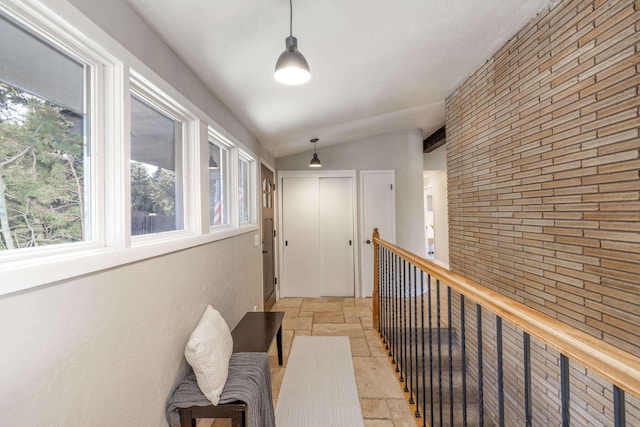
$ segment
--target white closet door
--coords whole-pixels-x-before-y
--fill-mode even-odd
[[[352,178],[339,177],[335,178],[327,178],[321,177],[319,184],[320,204],[319,208],[320,230],[320,254],[321,296],[332,296],[351,297],[355,296],[354,277],[354,252],[353,227]]]
[[[364,296],[368,297],[372,296],[373,286],[373,246],[370,241],[373,229],[378,227],[381,238],[395,244],[395,197],[394,186],[395,176],[393,171],[361,171],[362,217],[362,233],[365,243],[362,249],[362,272]]]
[[[284,178],[282,187],[283,207],[283,260],[284,272],[281,292],[283,297],[320,297],[320,245],[319,222],[319,182],[317,177],[303,178],[295,178]]]

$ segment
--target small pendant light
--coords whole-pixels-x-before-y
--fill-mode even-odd
[[[292,0],[290,0],[290,36],[286,38],[286,47],[284,52],[278,58],[275,68],[274,77],[278,82],[289,85],[298,85],[306,83],[311,77],[309,65],[303,55],[297,50],[297,39],[292,34]]]
[[[309,167],[318,168],[322,167],[322,164],[317,155],[316,150],[316,144],[319,138],[315,138],[310,140],[310,142],[314,144],[314,152],[313,157],[309,164]]]

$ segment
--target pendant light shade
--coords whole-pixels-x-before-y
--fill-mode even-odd
[[[286,49],[279,57],[276,63],[274,77],[278,82],[289,85],[296,85],[303,84],[310,80],[311,76],[308,63],[302,54],[297,50],[297,39],[292,36],[286,37]]]
[[[292,0],[290,0],[290,35],[286,38],[284,51],[279,57],[276,63],[274,77],[278,82],[289,85],[298,85],[306,83],[311,77],[309,65],[304,57],[297,47],[297,40],[292,33]]]
[[[309,164],[309,167],[317,168],[322,167],[322,164],[316,152],[316,144],[318,140],[319,139],[315,138],[310,140],[310,142],[314,144],[314,152],[313,157]]]

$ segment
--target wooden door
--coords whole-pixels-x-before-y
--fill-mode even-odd
[[[263,292],[264,310],[269,311],[275,302],[276,297],[275,288],[275,268],[274,245],[274,220],[275,194],[274,173],[263,164],[261,168],[262,209],[262,229],[263,281]]]

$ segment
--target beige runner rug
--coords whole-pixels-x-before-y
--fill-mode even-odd
[[[351,355],[349,337],[295,336],[292,348],[287,364],[275,411],[276,423],[278,427],[364,427]]]

